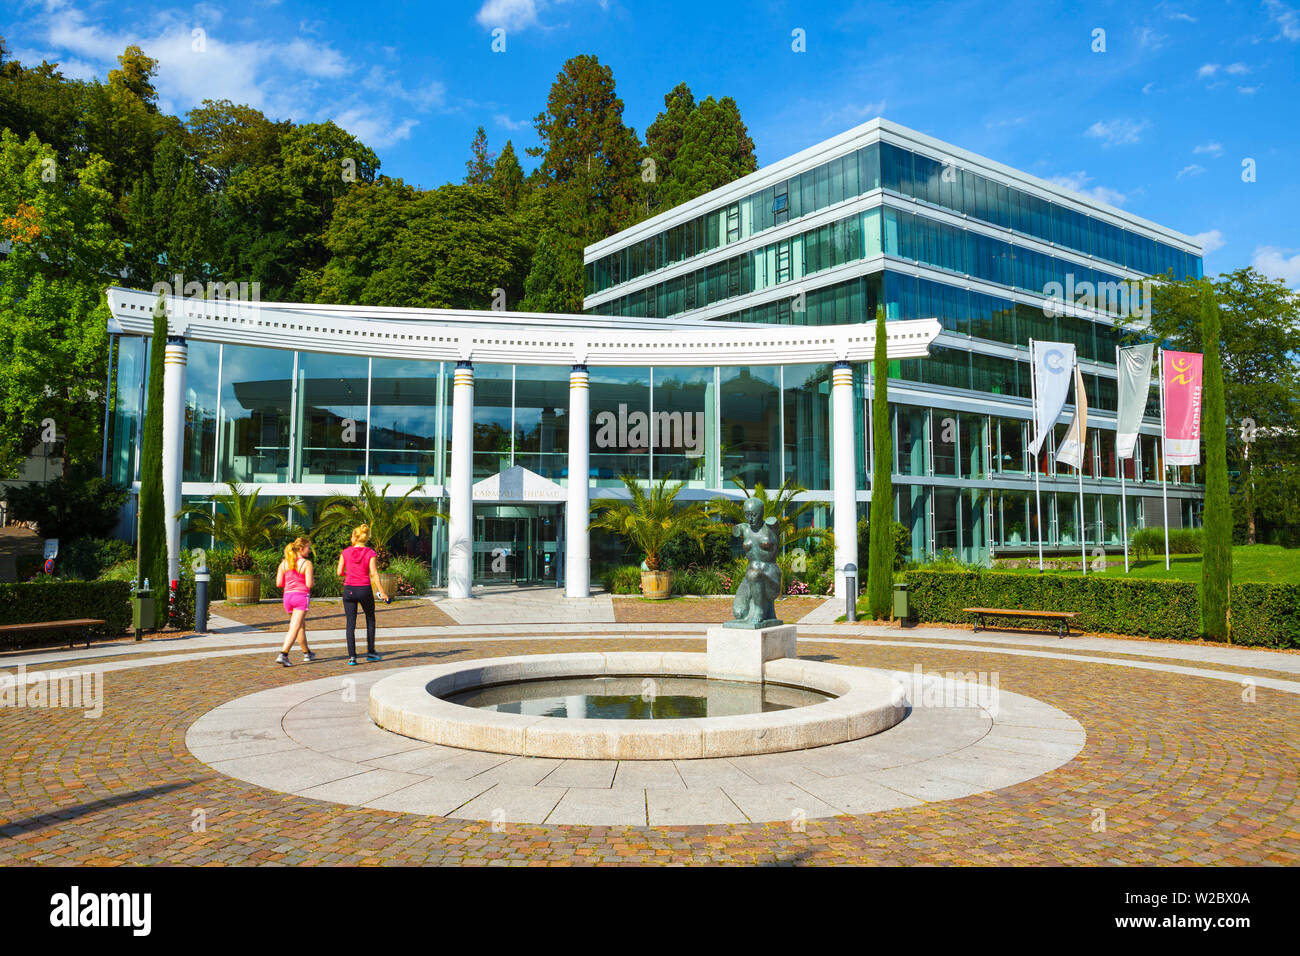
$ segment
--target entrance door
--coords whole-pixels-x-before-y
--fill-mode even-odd
[[[558,522],[555,506],[499,506],[480,508],[475,516],[474,559],[474,579],[476,583],[491,584],[513,583],[518,584],[556,583],[556,530]]]

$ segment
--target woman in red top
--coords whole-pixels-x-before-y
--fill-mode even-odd
[[[300,642],[304,653],[304,663],[313,661],[315,656],[308,646],[306,635],[305,616],[310,604],[310,595],[314,580],[313,564],[309,559],[311,544],[308,538],[300,537],[285,547],[284,558],[277,569],[276,586],[284,589],[283,599],[285,610],[290,616],[290,623],[281,651],[275,661],[286,667],[291,665],[288,655],[296,639]]]
[[[346,635],[350,665],[356,665],[355,632],[356,617],[358,606],[364,611],[366,619],[368,662],[381,660],[375,649],[375,590],[386,604],[392,600],[383,590],[378,574],[375,550],[367,546],[370,528],[364,524],[354,528],[351,534],[351,545],[340,554],[337,572],[343,580],[343,604],[346,620]],[[372,592],[371,581],[375,585]]]

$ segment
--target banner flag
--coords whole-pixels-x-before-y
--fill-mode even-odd
[[[1203,357],[1201,353],[1166,351],[1164,355],[1164,380],[1165,422],[1164,444],[1166,465],[1196,465],[1200,463],[1199,447],[1202,389]]]
[[[1069,390],[1071,379],[1070,373],[1075,364],[1075,346],[1069,343],[1033,341],[1031,360],[1034,368],[1035,396],[1034,419],[1034,436],[1029,448],[1035,456],[1039,454],[1043,443],[1054,426],[1064,407]]]
[[[1119,460],[1133,458],[1138,435],[1148,398],[1154,354],[1154,344],[1146,344],[1122,349],[1118,350],[1118,399],[1116,453]]]
[[[1088,403],[1082,374],[1076,366],[1075,371],[1075,392],[1076,400],[1074,417],[1067,433],[1057,451],[1056,458],[1058,462],[1064,463],[1082,471],[1086,442]]]

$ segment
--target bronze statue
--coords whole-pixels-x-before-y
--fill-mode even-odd
[[[725,623],[726,627],[754,629],[777,626],[784,623],[775,617],[774,601],[781,591],[781,572],[777,562],[780,545],[780,536],[775,517],[763,518],[763,501],[751,496],[743,505],[744,522],[733,526],[732,536],[741,536],[748,564],[744,577],[738,588],[733,605],[734,620]]]

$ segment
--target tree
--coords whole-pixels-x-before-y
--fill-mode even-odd
[[[110,481],[92,473],[90,468],[79,466],[52,481],[10,487],[6,492],[10,520],[35,522],[42,537],[60,539],[60,553],[66,552],[66,545],[77,539],[105,537],[117,523],[119,510],[128,497],[127,489],[112,485]]]
[[[512,142],[508,140],[501,153],[497,158],[492,170],[491,181],[501,197],[505,211],[509,214],[514,214],[522,199],[526,188],[524,173],[513,148]]]
[[[165,524],[166,520],[162,483],[165,349],[168,327],[164,297],[160,294],[153,312],[153,332],[150,349],[148,391],[144,418],[140,459],[140,488],[137,507],[138,515],[137,569],[141,585],[147,579],[155,590],[165,593],[169,583]]]
[[[485,185],[491,182],[493,173],[493,158],[488,152],[487,137],[483,126],[479,126],[471,145],[471,158],[466,164],[467,173],[463,183],[470,185]]]
[[[292,123],[288,121],[271,122],[258,110],[226,100],[203,100],[201,105],[187,112],[187,136],[210,187],[215,190],[223,190],[231,177],[242,170],[274,165],[280,160],[280,139],[291,131]]]
[[[873,451],[874,457],[870,512],[867,598],[869,611],[873,619],[886,619],[890,616],[895,548],[893,522],[893,497],[891,468],[893,457],[887,391],[888,369],[886,320],[883,306],[878,304],[876,314],[875,348],[873,367],[874,394],[872,410],[873,420]]]
[[[363,481],[358,495],[341,495],[329,497],[320,507],[313,536],[326,535],[336,528],[365,524],[369,526],[369,544],[376,550],[376,563],[379,570],[386,570],[391,558],[386,546],[397,533],[407,527],[417,537],[423,525],[436,519],[448,520],[447,516],[431,505],[422,504],[418,499],[412,501],[411,496],[422,490],[424,485],[411,486],[400,498],[390,499],[388,495],[389,484],[379,491],[368,481]]]
[[[591,55],[577,55],[566,62],[551,88],[546,109],[533,119],[542,145],[528,149],[530,155],[543,157],[538,171],[545,187],[558,192],[555,227],[586,244],[618,231],[636,220],[641,147],[634,130],[623,123],[623,102],[616,94],[613,72]]]
[[[232,549],[231,569],[236,573],[248,573],[256,566],[249,552],[261,546],[271,546],[291,528],[286,516],[290,512],[305,516],[305,509],[299,500],[278,497],[266,502],[259,502],[260,491],[256,488],[249,492],[235,482],[227,482],[228,493],[215,495],[211,498],[217,507],[215,516],[208,505],[196,506],[183,509],[179,516],[190,518],[189,529],[192,533],[213,537]]]
[[[755,146],[734,100],[729,96],[716,101],[712,96],[697,104],[689,88],[683,82],[665,97],[666,109],[647,130],[647,145],[656,163],[657,184],[652,191],[651,211],[657,212],[674,207],[729,183],[757,169]]]
[[[189,280],[204,280],[208,276],[211,259],[211,203],[203,180],[197,168],[186,156],[178,137],[169,135],[156,150],[153,172],[142,177],[129,198],[125,219],[130,248],[127,258],[130,281],[140,287],[149,287],[179,273]]]
[[[1232,515],[1229,501],[1226,450],[1226,420],[1223,373],[1220,359],[1219,336],[1220,324],[1218,307],[1212,289],[1206,288],[1202,290],[1202,321],[1204,400],[1202,412],[1205,443],[1205,468],[1204,539],[1202,560],[1201,603],[1202,631],[1208,639],[1222,641],[1229,640],[1229,611],[1232,562]]]
[[[153,84],[153,78],[157,72],[158,61],[147,56],[139,46],[132,44],[125,49],[124,53],[118,56],[119,69],[110,71],[108,75],[109,85],[111,89],[132,95],[152,111],[157,111],[157,91]]]
[[[64,443],[64,471],[75,463],[97,461],[101,450],[108,310],[102,290],[122,268],[123,246],[109,221],[113,198],[106,187],[110,173],[104,160],[92,155],[74,177],[59,161],[57,153],[31,134],[25,142],[7,130],[0,132],[0,240],[10,243],[8,254],[0,258],[0,478],[13,476],[33,445],[53,426]]]
[[[667,475],[645,490],[634,477],[622,475],[621,480],[629,493],[629,499],[600,498],[591,504],[591,511],[596,514],[589,527],[613,532],[643,552],[645,568],[651,571],[661,570],[661,554],[668,543],[678,536],[693,538],[703,549],[705,539],[709,534],[729,533],[729,529],[709,519],[708,513],[702,502],[684,506],[676,502],[677,496],[685,486],[684,481],[668,487]]]

